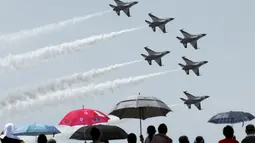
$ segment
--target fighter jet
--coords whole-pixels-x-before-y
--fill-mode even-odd
[[[113,10],[118,14],[116,15],[120,16],[120,12],[121,10],[129,17],[131,17],[130,12],[130,8],[134,5],[138,3],[137,1],[125,2],[123,2],[119,0],[114,0],[117,5],[118,6],[115,6],[111,4],[108,5],[113,8]]]
[[[199,34],[193,35],[187,32],[182,29],[179,31],[183,34],[184,38],[179,37],[175,37],[181,41],[179,42],[183,44],[185,48],[187,48],[187,44],[190,43],[194,48],[195,49],[197,50],[198,49],[197,45],[197,41],[201,38],[207,35],[205,34]]]
[[[204,61],[194,62],[191,60],[190,60],[183,56],[182,58],[186,63],[186,65],[184,65],[180,63],[179,64],[186,73],[188,76],[189,74],[189,70],[191,70],[198,76],[200,76],[199,67],[207,63],[208,63],[208,61]]]
[[[141,54],[149,64],[150,65],[152,64],[152,60],[156,60],[155,61],[159,66],[163,66],[162,63],[161,58],[166,55],[170,53],[170,51],[168,51],[156,52],[150,49],[146,46],[147,47],[144,47],[148,54],[148,56],[143,54]]]
[[[188,98],[189,99],[179,98],[183,101],[185,102],[183,103],[187,105],[190,110],[191,108],[191,104],[194,104],[199,110],[203,110],[201,108],[201,101],[205,100],[206,99],[210,97],[208,96],[196,96],[192,95],[186,91],[184,91],[184,93]]]
[[[147,20],[144,21],[149,24],[149,28],[150,26],[155,33],[156,31],[156,27],[159,27],[163,33],[167,33],[166,30],[165,25],[169,22],[175,19],[173,18],[159,18],[155,16],[150,13],[148,15],[151,17],[152,21],[153,22],[151,22]]]

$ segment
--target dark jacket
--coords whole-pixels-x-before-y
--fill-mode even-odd
[[[24,141],[21,140],[9,138],[6,136],[2,139],[1,138],[1,143],[21,143]]]
[[[255,136],[246,136],[242,141],[241,143],[255,143]]]

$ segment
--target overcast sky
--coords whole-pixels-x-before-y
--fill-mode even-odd
[[[118,37],[96,43],[88,48],[72,54],[65,55],[30,68],[9,72],[0,76],[0,89],[3,94],[0,99],[4,100],[7,96],[6,91],[18,87],[26,85],[31,86],[38,83],[43,83],[50,79],[78,72],[88,71],[93,68],[101,68],[113,64],[142,59],[141,53],[146,53],[143,47],[147,46],[156,51],[168,50],[172,51],[162,59],[164,66],[160,68],[154,61],[151,67],[146,61],[128,66],[104,75],[100,78],[94,80],[96,84],[107,80],[138,75],[179,68],[178,63],[185,63],[180,57],[185,56],[195,61],[206,60],[210,62],[200,68],[201,77],[197,77],[192,71],[188,77],[184,71],[180,71],[149,79],[138,85],[120,89],[113,93],[109,92],[102,96],[66,104],[56,101],[57,107],[44,107],[40,111],[27,114],[23,111],[20,117],[5,116],[1,118],[0,123],[3,129],[6,122],[12,122],[17,126],[34,122],[51,124],[56,125],[67,112],[79,108],[83,105],[87,108],[91,108],[100,110],[107,114],[115,105],[119,101],[139,92],[145,96],[156,96],[169,105],[179,104],[172,108],[174,112],[168,114],[167,118],[160,117],[143,121],[143,132],[145,136],[147,125],[153,124],[157,127],[161,123],[167,123],[169,130],[168,135],[176,142],[181,135],[187,135],[192,142],[197,135],[202,135],[209,142],[216,142],[223,138],[222,131],[223,125],[216,125],[208,123],[209,118],[218,113],[233,110],[242,110],[252,113],[254,102],[253,82],[255,78],[253,56],[255,51],[253,46],[255,21],[254,16],[254,2],[250,0],[243,1],[237,0],[218,0],[210,1],[198,0],[194,1],[174,0],[169,1],[165,0],[151,1],[142,0],[130,9],[132,17],[128,17],[122,13],[119,17],[113,12],[72,25],[72,24],[60,30],[14,42],[7,44],[1,43],[2,49],[0,54],[3,58],[9,54],[17,54],[42,48],[46,46],[59,44],[90,36],[146,25],[144,19],[151,20],[147,13],[151,12],[158,17],[174,17],[175,19],[166,25],[168,33],[164,34],[157,29],[155,33],[149,28],[124,34]],[[113,0],[99,0],[87,1],[81,0],[71,1],[49,0],[39,1],[27,0],[23,1],[11,0],[1,0],[0,9],[1,24],[0,29],[0,35],[17,32],[23,29],[29,29],[43,25],[65,20],[75,17],[103,11],[110,10],[109,3],[115,4]],[[189,44],[186,50],[175,36],[182,36],[179,30],[183,28],[191,34],[206,33],[208,35],[197,42],[200,49],[196,50]],[[211,97],[202,102],[203,111],[198,111],[193,105],[191,111],[181,102],[180,97],[186,98],[182,91],[186,90],[195,95],[207,95]],[[132,120],[118,125],[128,132],[135,132],[139,137],[139,120]],[[241,140],[245,135],[240,123],[234,126],[237,139]],[[31,143],[35,138],[30,138]]]

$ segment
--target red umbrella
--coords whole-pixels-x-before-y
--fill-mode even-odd
[[[78,125],[92,125],[94,124],[108,122],[108,121],[110,118],[106,115],[100,111],[92,109],[84,109],[84,108],[82,109],[74,110],[70,112],[60,121],[59,125],[75,126]]]

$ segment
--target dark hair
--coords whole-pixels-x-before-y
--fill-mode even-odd
[[[44,134],[40,134],[37,139],[37,142],[40,143],[47,143],[47,138]]]
[[[223,130],[223,135],[227,138],[232,138],[234,135],[234,129],[230,126],[228,125],[224,127]]]
[[[188,137],[184,135],[182,136],[180,136],[179,139],[179,143],[189,143]]]
[[[90,133],[91,136],[93,141],[98,140],[100,136],[100,132],[99,129],[95,128],[97,127],[92,127]]]
[[[156,132],[156,130],[154,126],[152,125],[151,125],[147,127],[147,131],[149,140],[152,141],[153,137]]]
[[[246,126],[246,130],[245,130],[247,134],[254,133],[255,129],[254,125],[250,124]]]
[[[204,140],[202,136],[197,136],[195,140],[195,143],[204,143]]]
[[[137,142],[137,138],[135,134],[134,133],[130,133],[127,138],[128,143],[136,143]]]
[[[158,130],[159,133],[166,134],[168,129],[167,130],[167,126],[163,123],[159,125]]]
[[[47,143],[56,143],[56,140],[54,139],[49,139]]]

